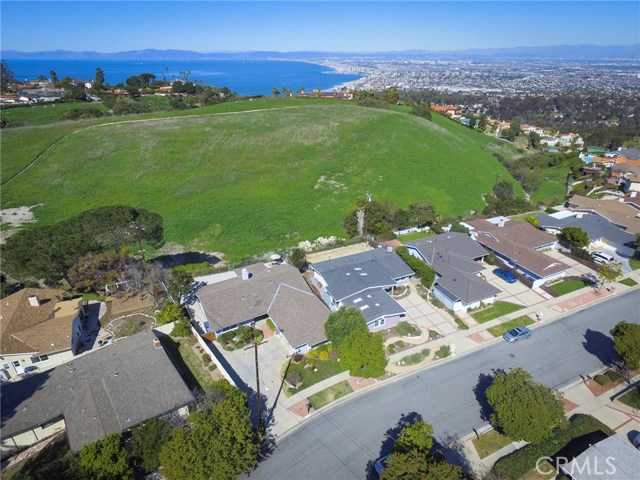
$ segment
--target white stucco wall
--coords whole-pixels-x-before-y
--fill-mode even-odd
[[[44,427],[36,427],[25,432],[6,438],[2,438],[0,452],[1,458],[6,458],[14,452],[28,447],[40,441],[65,429],[65,423],[63,418]]]

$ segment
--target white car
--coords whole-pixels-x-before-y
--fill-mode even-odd
[[[593,253],[592,254],[595,262],[599,264],[605,264],[613,262],[615,260],[614,257],[608,254],[603,252],[598,251]]]

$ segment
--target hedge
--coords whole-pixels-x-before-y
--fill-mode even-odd
[[[396,252],[402,259],[416,274],[425,288],[430,288],[435,280],[435,271],[428,265],[416,257],[411,255],[406,247],[397,247]]]
[[[586,415],[576,415],[570,419],[569,427],[564,430],[558,430],[550,438],[543,442],[536,444],[530,444],[501,459],[496,462],[493,469],[501,478],[517,480],[518,479],[534,468],[537,460],[542,457],[551,457],[559,451],[572,440],[587,434],[599,431],[611,436],[614,432],[608,427],[593,417]]]

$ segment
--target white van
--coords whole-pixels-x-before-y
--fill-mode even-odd
[[[602,252],[598,251],[598,252],[591,253],[593,257],[595,262],[599,264],[604,264],[613,262],[615,260],[613,256],[609,254]]]

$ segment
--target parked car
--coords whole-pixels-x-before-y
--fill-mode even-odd
[[[517,282],[517,278],[515,276],[511,271],[499,269],[494,269],[493,272],[494,274],[509,283],[515,283]]]
[[[599,264],[605,264],[613,262],[615,260],[613,256],[609,254],[602,252],[598,251],[592,253],[595,262]]]
[[[376,473],[380,476],[381,476],[383,471],[386,466],[386,463],[389,457],[389,455],[385,455],[377,460],[374,464],[374,466]]]
[[[590,274],[586,273],[588,274],[583,274],[581,278],[582,278],[583,282],[593,285],[596,285],[600,283],[600,281],[596,275]]]
[[[640,449],[640,433],[638,433],[635,437],[633,441],[634,446],[639,449]]]
[[[522,326],[523,327],[516,327],[510,330],[503,335],[503,338],[510,343],[514,343],[520,340],[529,338],[532,334],[532,331],[526,327]]]

